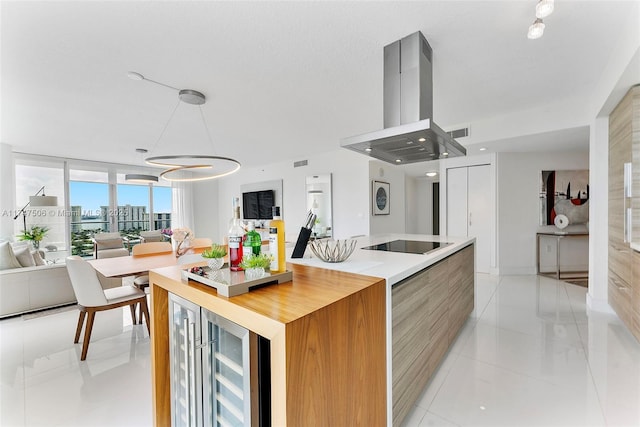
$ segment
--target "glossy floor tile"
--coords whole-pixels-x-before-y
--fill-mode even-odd
[[[478,274],[476,278],[476,294],[474,311],[403,425],[410,426],[640,426],[640,345],[615,316],[586,311],[586,288],[539,276],[489,276]]]
[[[586,288],[539,276],[494,276],[477,274],[474,310],[438,369],[405,421],[406,426],[640,426],[640,345],[615,316],[585,311]],[[78,313],[74,306],[0,321],[0,426],[151,426],[152,422],[149,338],[144,325],[132,325],[128,308],[98,313],[87,360],[80,363],[80,344],[72,344]]]
[[[132,325],[129,308],[97,312],[86,362],[80,362],[81,344],[72,344],[79,312],[74,306],[0,321],[0,426],[150,426],[152,422],[151,401],[151,376],[149,338],[145,325]]]

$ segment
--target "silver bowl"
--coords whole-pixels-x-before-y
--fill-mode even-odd
[[[328,239],[313,240],[309,245],[315,256],[325,262],[336,263],[345,261],[353,252],[356,246],[357,240],[351,239],[338,240]]]

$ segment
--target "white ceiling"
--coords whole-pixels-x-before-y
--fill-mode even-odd
[[[315,153],[337,149],[341,138],[382,128],[382,47],[420,29],[434,50],[434,120],[443,129],[476,123],[512,112],[542,109],[553,99],[586,100],[604,71],[613,46],[624,36],[629,13],[638,14],[638,1],[556,1],[556,10],[548,19],[544,37],[535,41],[526,39],[526,30],[534,19],[535,0],[507,1],[338,2],[217,2],[85,1],[57,2],[5,1],[1,2],[1,116],[0,141],[12,145],[15,151],[124,163],[142,163],[134,148],[143,147],[155,155],[201,152],[237,158],[246,166],[255,166],[284,159],[301,160]],[[494,150],[519,151],[588,148],[588,129],[577,127],[552,135],[546,133],[482,144]],[[209,99],[202,109],[215,146],[210,146],[198,114],[190,105],[181,104],[163,136],[159,138],[178,101],[177,92],[148,82],[128,80],[126,72],[132,70],[173,87],[200,90]]]

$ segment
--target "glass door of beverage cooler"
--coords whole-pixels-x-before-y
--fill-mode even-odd
[[[173,294],[169,294],[170,302],[170,348],[171,386],[171,410],[173,427],[192,426],[202,426],[202,361],[199,345],[201,337],[201,308],[196,305]]]
[[[202,341],[211,343],[209,347],[203,349],[203,401],[204,425],[221,426],[251,426],[250,365],[249,334],[248,330],[234,323],[215,314],[203,309],[202,314]]]

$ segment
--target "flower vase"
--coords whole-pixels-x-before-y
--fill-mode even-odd
[[[266,275],[265,269],[262,267],[254,267],[252,268],[247,268],[243,271],[245,271],[245,280],[248,280],[247,281],[260,279]]]

